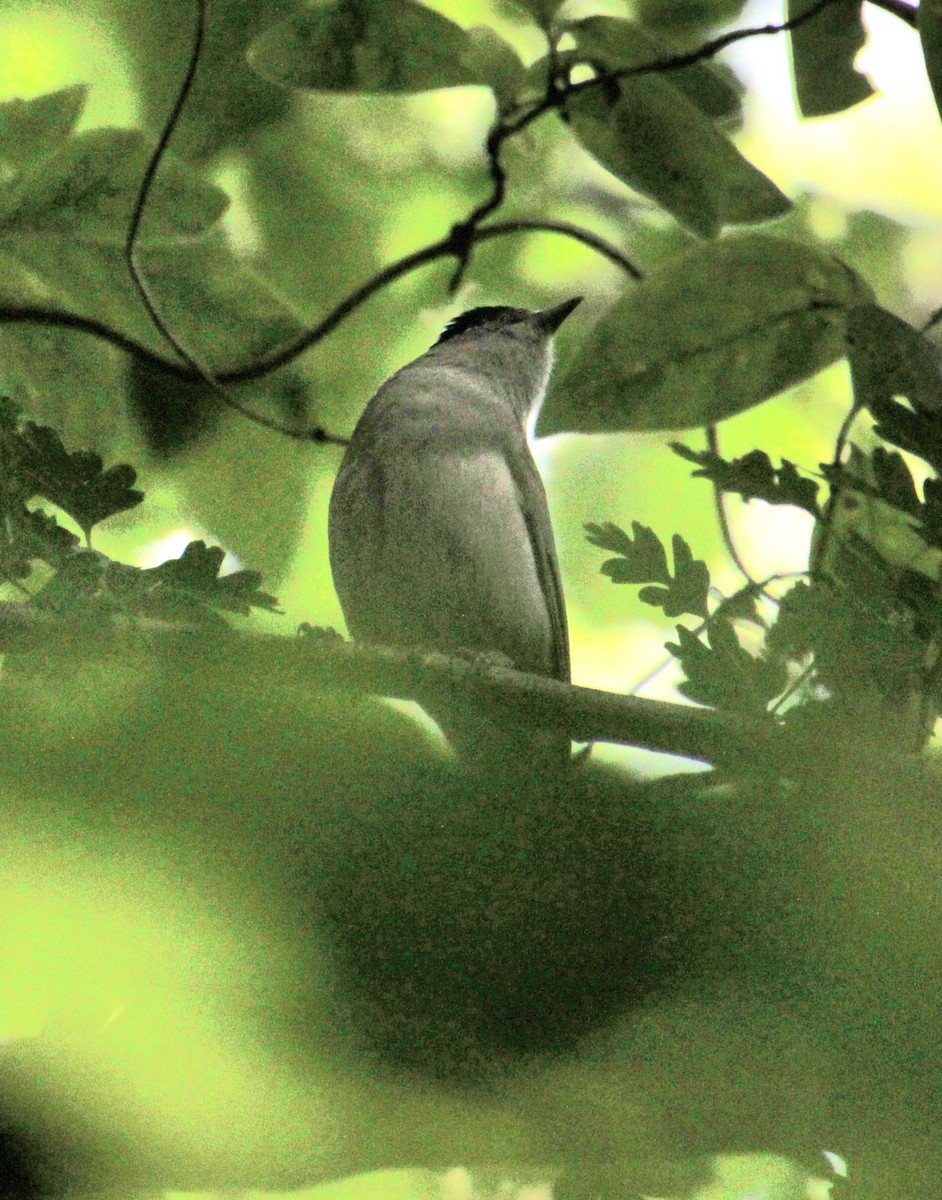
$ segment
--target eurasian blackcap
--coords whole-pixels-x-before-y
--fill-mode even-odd
[[[453,320],[431,348],[384,383],[364,410],[344,455],[329,505],[329,548],[332,573],[349,631],[356,640],[458,651],[499,652],[521,670],[570,681],[570,664],[566,613],[554,539],[543,485],[528,444],[528,429],[545,394],[553,359],[553,335],[581,298],[539,312],[507,307],[476,307]],[[567,761],[570,739],[558,730],[537,731],[506,713],[482,712],[450,700],[426,705],[457,752],[480,765],[491,757]]]

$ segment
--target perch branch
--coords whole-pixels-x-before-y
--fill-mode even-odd
[[[569,684],[506,667],[436,652],[350,643],[326,636],[294,639],[275,635],[218,634],[217,628],[116,614],[96,615],[94,623],[72,621],[23,602],[1,602],[0,607],[0,653],[99,657],[121,652],[154,654],[158,644],[160,657],[218,659],[219,665],[237,671],[263,670],[304,685],[420,700],[440,692],[443,687],[458,688],[486,703],[507,708],[539,725],[565,729],[574,741],[619,743],[714,763],[746,760],[756,756],[757,740],[775,737],[775,724],[691,706],[624,695]]]

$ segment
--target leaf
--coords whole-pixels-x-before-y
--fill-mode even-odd
[[[715,611],[714,616],[723,618],[729,621],[746,621],[754,624],[763,629],[767,626],[764,618],[759,614],[758,605],[759,587],[754,584],[747,584],[732,595],[721,600]]]
[[[871,297],[869,286],[835,256],[803,243],[752,232],[722,239],[661,265],[614,307],[585,340],[568,371],[553,378],[537,426],[541,436],[561,432],[615,432],[632,429],[673,429],[712,424],[752,407],[812,375],[845,354],[846,310]]]
[[[252,40],[274,23],[305,7],[305,0],[210,0],[208,37],[204,40],[195,78],[172,140],[173,152],[188,162],[218,162],[224,157],[231,162],[240,153],[252,154],[255,171],[266,156],[258,153],[265,130],[273,130],[289,113],[292,97],[255,73],[245,59]],[[155,47],[160,46],[162,61],[184,61],[191,41],[195,11],[186,4],[164,4],[146,0],[125,0],[108,8],[108,34],[113,45],[121,47],[122,67],[134,82],[135,100],[144,128],[161,129],[167,117],[168,93],[165,71],[155,69]]]
[[[942,472],[942,414],[930,412],[915,412],[903,404],[894,401],[882,408],[874,431],[877,435],[922,459],[938,472]]]
[[[679,689],[683,695],[701,704],[740,713],[765,714],[771,701],[781,694],[787,684],[787,675],[782,664],[750,655],[741,645],[732,626],[728,621],[714,617],[708,626],[709,645],[685,626],[677,626],[678,642],[666,644],[666,648],[682,665],[686,678]]]
[[[273,26],[254,41],[247,56],[256,72],[281,86],[305,90],[379,94],[411,93],[479,82],[465,64],[467,37],[458,25],[414,0],[323,0],[319,3]]]
[[[83,110],[89,90],[86,84],[78,84],[45,94],[30,100],[14,99],[0,105],[0,163],[20,171],[36,160],[44,158],[52,153],[69,137]]]
[[[516,101],[524,87],[527,71],[513,47],[488,26],[480,25],[468,29],[465,34],[466,42],[462,63],[474,81],[491,88],[497,100],[499,112],[507,111]]]
[[[604,561],[601,569],[614,583],[626,584],[664,585],[643,587],[638,593],[642,602],[662,608],[667,616],[674,617],[687,613],[702,617],[707,617],[707,599],[710,581],[708,569],[703,561],[694,559],[688,543],[676,533],[672,540],[674,570],[673,577],[668,568],[666,552],[662,543],[652,529],[632,521],[633,539],[619,527],[611,523],[601,525],[590,523],[585,526],[589,542],[601,548],[615,551],[618,557]]]
[[[595,16],[566,24],[566,29],[575,36],[583,58],[590,60],[597,69],[601,66],[610,71],[640,66],[668,60],[679,53],[676,47],[652,34],[635,21],[610,17]],[[682,93],[706,115],[712,118],[726,119],[740,116],[742,89],[731,70],[706,62],[698,62],[682,69],[662,72],[659,77]],[[629,81],[620,81],[622,87]]]
[[[665,609],[666,616],[673,616],[686,612],[706,617],[707,613],[707,598],[709,586],[709,573],[704,561],[694,559],[689,545],[679,534],[673,534],[672,547],[674,562],[674,579],[672,589],[672,602],[675,607],[679,605],[684,606],[674,613]]]
[[[167,245],[144,251],[139,258],[159,307],[181,340],[212,371],[254,361],[298,336],[303,326],[283,300],[238,258],[225,237],[216,232],[187,245]],[[0,390],[20,401],[32,413],[54,423],[70,439],[99,446],[106,454],[115,441],[131,436],[121,428],[123,415],[102,409],[101,396],[122,386],[124,357],[93,338],[62,329],[49,329],[24,324],[0,327]],[[79,241],[65,230],[12,236],[0,245],[0,303],[50,306],[103,321],[168,357],[173,355],[142,305],[117,246]],[[252,401],[265,390],[253,387]]]
[[[926,480],[923,486],[924,498],[922,521],[922,532],[928,544],[938,549],[942,549],[942,481],[930,478]]]
[[[601,548],[614,551],[620,557],[606,560],[600,569],[616,583],[641,583],[658,582],[670,585],[671,579],[664,546],[653,530],[635,521],[632,525],[633,539],[619,527],[611,523],[601,525],[590,523],[585,524],[589,542]]]
[[[755,450],[735,460],[727,461],[710,451],[695,451],[679,443],[671,442],[671,448],[677,455],[699,465],[699,469],[693,472],[693,476],[709,479],[725,492],[738,493],[743,500],[761,499],[771,504],[788,504],[804,509],[817,518],[821,514],[817,501],[818,485],[812,480],[801,477],[793,463],[783,457],[781,468],[775,468],[765,451]]]
[[[940,371],[938,350],[926,337],[902,319],[873,303],[855,306],[848,315],[847,332],[848,352],[855,397],[859,404],[868,408],[879,419],[895,395],[904,395],[918,411],[942,413],[942,375]]]
[[[910,515],[919,516],[922,508],[912,475],[901,454],[889,451],[877,445],[872,452],[871,461],[880,497],[888,503]]]
[[[942,474],[942,380],[937,349],[928,339],[903,320],[874,304],[866,304],[850,310],[847,330],[848,354],[856,404],[868,408],[876,420],[876,434],[921,458]],[[898,396],[906,397],[910,404],[900,403]]]
[[[119,464],[104,470],[102,459],[97,453],[83,450],[67,452],[56,430],[27,421],[23,424],[14,471],[29,484],[28,498],[38,495],[53,503],[72,517],[87,536],[93,527],[110,516],[134,507],[143,500],[143,493],[133,488],[137,473],[128,464]]]
[[[54,432],[23,421],[19,410],[8,399],[0,399],[0,478],[4,482],[0,492],[0,580],[7,582],[23,580],[31,574],[33,561],[41,561],[59,569],[69,558],[79,541],[75,534],[59,526],[54,518],[40,510],[30,510],[26,503],[39,495],[58,503],[74,482],[75,460],[67,454]]]
[[[0,191],[0,233],[5,238],[15,234],[53,233],[98,244],[124,247],[132,213],[152,148],[139,130],[95,129],[71,138],[53,155],[20,174],[13,183]],[[141,231],[140,245],[146,246],[192,238],[206,231],[219,220],[228,207],[228,196],[217,187],[203,181],[172,160],[166,159],[148,200]]]
[[[916,682],[925,652],[909,621],[901,618],[900,604],[892,594],[871,589],[835,587],[820,579],[812,584],[798,583],[782,598],[777,619],[766,638],[769,655],[795,660],[812,653],[817,676],[835,696],[852,700],[855,695],[872,693],[894,699],[908,695]]]
[[[526,11],[542,29],[548,29],[552,23],[554,16],[561,6],[563,0],[513,0],[515,7]]]
[[[69,139],[51,156],[0,186],[0,304],[40,306],[96,318],[168,355],[168,347],[154,327],[129,276],[123,254],[128,225],[151,148],[139,131],[99,129]],[[122,385],[123,358],[103,342],[59,328],[25,324],[0,328],[0,390],[16,398],[34,415],[52,420],[67,437],[108,450],[121,430],[121,420],[102,406],[101,395],[113,395]],[[176,261],[185,262],[193,280],[183,307],[189,319],[177,322],[177,326],[197,324],[202,335],[223,323],[228,331],[233,313],[226,316],[223,296],[199,296],[207,284],[206,246],[189,240],[217,223],[228,202],[224,193],[171,160],[158,179],[142,225],[143,245],[176,252]],[[245,274],[219,232],[213,245],[229,262],[222,275],[226,292]],[[155,296],[162,303],[161,281],[150,276]],[[199,352],[200,340],[190,343]]]
[[[566,99],[564,111],[577,138],[594,157],[626,184],[656,201],[693,232],[705,237],[713,237],[723,225],[764,221],[788,211],[791,206],[787,197],[716,129],[711,119],[664,74],[649,74],[587,88]],[[613,28],[619,32],[616,42],[630,41],[630,23],[597,16],[570,26],[578,38],[604,47],[611,38],[602,31]],[[625,57],[640,63],[650,60],[650,53],[631,54],[623,46]]]
[[[923,0],[919,7],[918,20],[918,31],[921,42],[926,70],[938,110],[942,113],[942,4],[937,0]]]
[[[156,583],[156,590],[151,593],[154,598],[170,604],[181,603],[206,602],[217,608],[241,614],[248,614],[253,606],[274,612],[277,608],[277,598],[260,590],[261,576],[257,571],[241,570],[219,577],[219,571],[226,554],[220,547],[209,547],[202,541],[193,541],[188,544],[179,558],[167,561],[142,573],[145,578]]]
[[[875,91],[869,80],[854,68],[854,58],[867,40],[861,14],[861,0],[839,0],[832,3],[789,33],[793,75],[798,106],[804,117],[820,117],[840,112],[870,97]],[[817,0],[788,0],[787,15],[791,22],[810,8]]]

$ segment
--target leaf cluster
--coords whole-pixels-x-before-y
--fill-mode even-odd
[[[113,561],[91,548],[91,530],[102,522],[141,503],[145,494],[134,487],[137,472],[126,463],[105,467],[98,453],[84,450],[68,451],[56,431],[24,418],[7,398],[0,403],[0,584],[11,585],[35,603],[63,614],[80,609],[85,616],[101,611],[167,616],[173,615],[206,616],[211,609],[246,614],[253,608],[274,609],[278,601],[261,589],[258,572],[242,570],[220,575],[225,551],[197,540],[188,544],[179,558],[168,560],[153,568],[141,569]],[[33,505],[44,500],[72,519],[85,535],[85,544],[52,514]]]
[[[13,100],[0,105],[0,307],[46,309],[53,297],[55,311],[103,326],[118,343],[162,357],[167,348],[140,299],[125,264],[125,243],[154,141],[138,130],[103,128],[75,132],[89,89],[79,84],[29,101]],[[164,155],[144,212],[137,241],[153,292],[173,315],[178,335],[214,371],[230,363],[233,333],[238,331],[240,349],[251,362],[299,335],[302,326],[286,304],[239,259],[219,225],[230,204],[227,194],[183,164]],[[92,425],[88,415],[99,410],[101,393],[114,394],[118,380],[112,359],[91,339],[55,340],[43,322],[6,325],[0,333],[0,389],[30,410],[62,426],[62,357],[68,355],[73,383],[70,403],[82,417],[68,423],[85,439],[102,446],[113,427]]]
[[[819,483],[786,458],[778,468],[761,449],[728,462],[714,450],[697,451],[673,442],[674,451],[697,467],[693,474],[710,482],[719,494],[799,508],[815,519],[811,559],[806,577],[770,599],[771,616],[758,616],[755,602],[771,582],[750,583],[732,598],[714,597],[705,564],[695,561],[685,541],[674,535],[674,575],[668,574],[666,550],[654,531],[634,523],[633,538],[613,524],[587,526],[589,542],[618,555],[602,563],[602,572],[617,583],[643,584],[638,597],[673,617],[687,614],[699,620],[697,628],[677,625],[677,640],[666,645],[685,671],[681,691],[691,699],[719,709],[778,717],[789,723],[840,719],[850,727],[875,722],[912,750],[922,745],[942,707],[939,667],[942,620],[942,380],[938,353],[925,336],[892,314],[868,302],[850,309],[845,344],[854,392],[850,416],[867,411],[874,422],[869,449],[839,441],[832,463],[819,464]],[[748,649],[737,627],[746,618],[764,630],[762,645]]]

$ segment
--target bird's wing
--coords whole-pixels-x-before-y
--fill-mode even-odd
[[[571,670],[567,615],[555,541],[543,483],[528,447],[526,453],[512,457],[510,464],[517,488],[519,502],[527,530],[542,591],[548,610],[552,639],[552,667],[550,673],[553,677],[568,683],[571,679]]]
[[[558,568],[542,483],[524,442],[510,458],[503,450],[465,444],[442,453],[426,452],[383,472],[373,461],[349,463],[338,478],[331,510],[332,567],[349,626],[355,637],[371,640],[502,651],[522,669],[568,679],[568,641]]]

